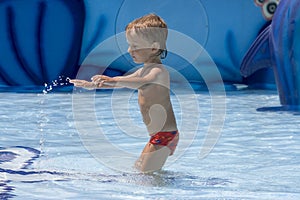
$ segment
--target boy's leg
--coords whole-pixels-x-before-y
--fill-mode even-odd
[[[140,158],[136,161],[136,165],[135,165],[137,169],[143,172],[151,172],[159,170],[163,167],[164,164],[171,152],[171,151],[168,147],[159,145],[154,145],[150,143],[147,143],[142,153],[141,154]]]

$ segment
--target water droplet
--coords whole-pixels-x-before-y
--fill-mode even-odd
[[[70,84],[70,79],[69,77],[59,76],[58,79],[51,81],[51,83],[49,86],[46,82],[44,85],[45,87],[43,91],[43,94],[46,94],[52,91],[54,91],[52,90],[56,87],[66,86]]]

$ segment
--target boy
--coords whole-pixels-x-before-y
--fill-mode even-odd
[[[129,46],[128,51],[135,63],[142,64],[144,66],[132,74],[125,76],[110,77],[102,75],[93,76],[91,82],[75,79],[69,81],[76,86],[88,89],[109,88],[125,87],[134,89],[138,89],[138,101],[143,119],[151,138],[145,147],[135,165],[137,169],[143,172],[153,172],[161,169],[168,157],[173,154],[177,145],[179,139],[179,135],[173,110],[170,99],[170,78],[168,72],[161,63],[161,59],[165,58],[166,54],[166,41],[168,32],[166,23],[158,16],[154,14],[149,14],[133,21],[126,26],[126,36]]]

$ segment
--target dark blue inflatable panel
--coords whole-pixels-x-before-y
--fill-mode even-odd
[[[271,58],[270,49],[270,26],[267,26],[257,38],[254,42],[249,50],[245,56],[241,65],[241,71],[242,75],[247,76],[248,76],[252,74],[258,70],[263,68],[272,67],[273,65]]]
[[[270,47],[270,24],[263,29],[247,52],[243,59],[241,66],[241,74],[246,77],[244,81],[250,88],[257,89],[276,89],[276,86],[274,78],[273,65]]]
[[[300,0],[281,0],[275,13],[272,22],[257,38],[245,56],[241,66],[241,73],[246,77],[251,75],[258,70],[265,67],[271,67],[274,71],[277,89],[278,89],[281,105],[296,108],[300,105],[300,30]]]
[[[0,2],[0,85],[17,86],[28,86],[37,85],[41,86],[45,83],[57,78],[59,75],[74,76],[74,71],[78,70],[78,64],[81,47],[85,14],[85,9],[83,1],[77,0],[9,0]]]
[[[272,25],[271,29],[272,49],[272,53],[274,64],[274,69],[276,81],[280,97],[281,105],[288,105],[292,106],[296,105],[300,105],[300,0],[282,0],[279,7],[274,16]]]

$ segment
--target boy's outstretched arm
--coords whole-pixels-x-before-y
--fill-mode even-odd
[[[110,88],[114,88],[114,86],[115,85],[111,84],[108,85],[103,82],[101,82],[97,83],[92,81],[90,82],[85,80],[75,79],[71,79],[69,82],[73,84],[75,85],[73,86],[84,88],[90,90],[101,88],[106,89]]]
[[[141,69],[130,75],[124,76],[109,77],[104,75],[97,75],[92,77],[92,81],[96,83],[98,83],[102,81],[105,84],[115,84],[115,86],[131,88],[132,89],[137,89],[146,84],[155,82],[157,76],[161,73],[161,69],[157,68],[153,69],[147,75],[142,77],[140,76],[141,72]]]
[[[73,84],[75,85],[73,86],[85,88],[86,89],[91,90],[96,88],[96,86],[93,82],[89,82],[85,80],[75,79],[71,79],[69,82]]]

